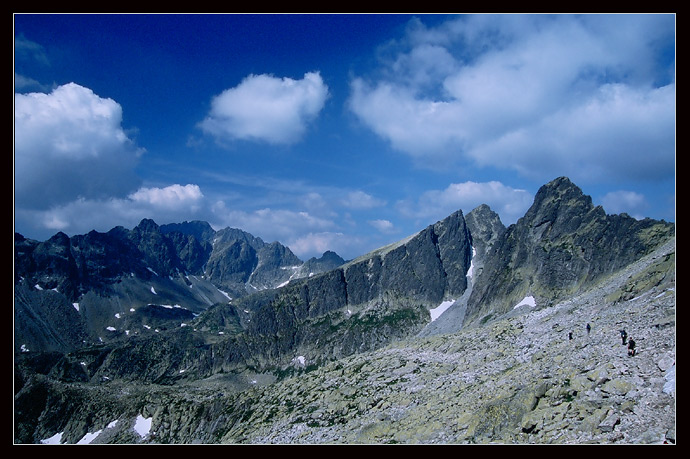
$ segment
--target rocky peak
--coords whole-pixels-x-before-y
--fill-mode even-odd
[[[473,246],[476,250],[478,256],[482,256],[495,241],[504,233],[506,229],[500,219],[499,215],[495,212],[486,204],[482,204],[468,213],[465,218],[467,226],[471,232]]]
[[[602,206],[594,207],[590,196],[584,194],[581,189],[574,184],[566,177],[560,177],[548,183],[540,188],[535,196],[533,204],[522,219],[521,224],[526,227],[531,227],[534,238],[548,237],[552,239],[558,237],[563,234],[575,232],[585,222],[598,220],[607,218]]]
[[[476,320],[493,315],[506,313],[527,296],[535,297],[537,305],[548,305],[553,301],[578,292],[648,253],[675,234],[675,226],[666,222],[647,219],[639,221],[633,218],[619,215],[607,215],[601,206],[593,206],[591,197],[587,196],[566,177],[561,177],[541,187],[530,209],[495,242],[484,261],[484,271],[474,287],[468,305],[468,318]]]
[[[185,221],[181,223],[172,223],[161,225],[160,229],[163,234],[167,234],[177,232],[190,236],[194,236],[198,242],[212,241],[215,231],[208,222],[195,220],[196,221]]]

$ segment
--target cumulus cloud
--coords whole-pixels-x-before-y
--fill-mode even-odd
[[[15,94],[14,132],[15,136],[14,166],[15,178],[15,206],[36,209],[44,209],[65,204],[77,199],[103,199],[114,196],[122,197],[139,187],[140,181],[133,171],[143,150],[137,147],[122,128],[122,110],[120,105],[112,99],[102,98],[89,89],[73,83],[55,88],[50,94],[39,93]]]
[[[348,104],[351,110],[364,124],[398,150],[429,166],[440,167],[469,161],[479,165],[515,170],[523,175],[542,180],[563,174],[563,168],[577,165],[570,177],[581,182],[603,178],[648,178],[654,180],[674,174],[675,143],[674,17],[670,15],[555,15],[468,15],[433,28],[427,28],[419,21],[414,21],[401,41],[387,50],[393,57],[383,61],[379,79],[353,78]]]
[[[349,259],[367,252],[370,248],[365,248],[365,241],[358,237],[340,232],[310,232],[290,240],[287,244],[292,251],[301,259],[305,260],[311,257],[320,257],[324,252],[329,250],[334,251],[346,259]]]
[[[460,209],[466,214],[481,204],[487,204],[499,215],[503,223],[508,225],[513,223],[524,214],[533,202],[533,196],[525,190],[517,189],[505,185],[500,182],[494,181],[480,183],[469,181],[467,182],[450,184],[447,188],[440,190],[430,190],[423,193],[416,202],[408,201],[398,201],[397,206],[401,214],[408,217],[427,220],[441,219]]]
[[[376,198],[365,192],[359,190],[357,191],[349,192],[345,197],[340,200],[341,204],[347,208],[356,209],[371,209],[376,207],[385,206],[386,201]]]
[[[602,205],[607,213],[611,214],[626,213],[638,219],[643,218],[644,212],[649,208],[649,204],[644,196],[639,193],[631,191],[620,190],[618,191],[610,192],[601,198]]]
[[[133,201],[149,205],[153,207],[172,209],[189,207],[192,211],[199,208],[199,203],[203,195],[198,185],[191,184],[183,185],[175,184],[162,188],[141,188],[128,197]]]
[[[267,241],[285,241],[293,239],[296,235],[311,232],[319,232],[335,228],[335,223],[331,220],[313,215],[308,212],[283,209],[276,209],[266,208],[250,211],[228,208],[223,201],[218,201],[212,207],[216,227],[230,227],[239,228],[262,238]]]
[[[59,230],[73,235],[86,233],[94,229],[103,233],[119,225],[131,228],[135,226],[144,218],[153,218],[158,224],[187,220],[201,211],[204,206],[204,197],[199,187],[193,184],[183,185],[176,184],[166,187],[143,187],[124,198],[88,199],[81,197],[67,203],[40,210],[19,208],[15,210],[15,219],[21,226],[32,230],[43,238],[47,238]]]
[[[368,221],[369,224],[380,232],[386,234],[392,234],[398,232],[393,223],[388,220],[382,219],[372,220]]]
[[[265,74],[248,76],[238,86],[226,90],[212,99],[210,112],[200,124],[202,130],[221,140],[232,140],[237,139],[267,142],[271,144],[291,144],[300,140],[306,130],[308,123],[316,117],[323,107],[328,96],[328,88],[318,72],[309,72],[300,80],[281,78]]]

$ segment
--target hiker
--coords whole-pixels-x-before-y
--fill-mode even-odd
[[[631,338],[630,337],[628,344],[628,354],[629,356],[633,356],[636,354],[635,345],[635,341]]]
[[[622,341],[622,345],[624,345],[626,344],[627,332],[624,330],[620,330],[620,333]]]
[[[590,333],[591,329],[591,327],[589,323],[587,323],[586,328],[588,334]]]

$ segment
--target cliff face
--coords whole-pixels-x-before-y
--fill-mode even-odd
[[[461,295],[467,284],[465,273],[469,266],[471,255],[471,239],[461,211],[457,212],[447,218],[396,244],[380,249],[323,274],[290,283],[265,304],[248,306],[251,319],[247,322],[247,334],[253,341],[262,336],[268,342],[277,343],[283,365],[297,354],[304,354],[309,361],[316,362],[374,348],[395,338],[406,336],[422,328],[429,320],[428,308],[437,306],[448,295]]]
[[[626,215],[607,215],[600,206],[593,206],[591,198],[587,196],[567,178],[561,177],[541,187],[535,197],[534,203],[522,218],[512,225],[499,237],[485,256],[483,274],[478,276],[468,303],[467,321],[476,321],[491,314],[495,316],[508,312],[525,297],[532,296],[538,305],[549,305],[554,301],[576,293],[645,255],[675,234],[675,226],[670,223],[648,219],[638,220]]]

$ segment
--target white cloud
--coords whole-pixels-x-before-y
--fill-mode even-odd
[[[97,96],[90,89],[71,83],[58,87],[49,94],[37,93],[15,94],[14,140],[15,204],[20,207],[39,209],[63,204],[79,198],[102,199],[111,196],[124,196],[138,186],[139,180],[133,171],[143,150],[135,146],[122,129],[122,109],[115,101]]]
[[[318,257],[322,255],[325,251],[330,250],[335,252],[347,259],[355,254],[358,256],[362,254],[362,240],[355,236],[349,235],[339,232],[311,232],[299,236],[287,242],[290,249],[299,257],[304,260],[314,256]]]
[[[203,195],[198,185],[191,184],[183,185],[175,184],[162,188],[141,188],[134,193],[130,194],[129,198],[136,202],[148,204],[154,207],[167,208],[185,208],[198,209],[199,203],[203,197]]]
[[[378,219],[376,220],[372,220],[368,221],[368,223],[382,233],[387,234],[392,234],[398,232],[393,223],[388,220],[382,219]]]
[[[602,205],[607,213],[612,214],[626,213],[638,219],[643,218],[644,212],[649,208],[649,204],[644,196],[639,193],[631,191],[620,190],[618,191],[610,192],[601,198]]]
[[[358,190],[358,191],[349,192],[340,202],[344,206],[353,209],[371,209],[377,207],[383,206],[387,203],[385,201],[374,197],[367,193]]]
[[[239,228],[263,239],[268,242],[293,240],[299,235],[314,231],[319,232],[335,228],[335,223],[331,220],[319,217],[304,211],[265,208],[252,211],[228,209],[223,201],[217,201],[212,208],[215,220],[214,226],[221,228],[226,227]]]
[[[646,177],[652,179],[673,176],[675,147],[674,22],[673,15],[555,15],[468,15],[433,28],[427,28],[418,20],[412,22],[407,35],[392,49],[398,55],[385,61],[379,80],[352,79],[349,107],[364,124],[398,150],[417,160],[418,164],[437,168],[470,163],[515,170],[523,175],[542,180],[565,174],[578,182],[605,177]]]
[[[300,140],[306,130],[307,124],[316,117],[323,107],[328,96],[328,88],[318,72],[305,73],[304,79],[278,78],[267,74],[247,76],[238,86],[226,90],[212,99],[210,114],[199,124],[202,130],[222,140],[232,140],[236,139],[265,141],[272,144],[291,144]]]
[[[94,229],[103,233],[119,225],[131,228],[135,226],[144,218],[153,218],[158,224],[188,220],[199,213],[204,206],[204,197],[197,185],[184,185],[175,184],[164,188],[142,188],[124,198],[93,199],[79,198],[73,201],[44,210],[15,209],[15,220],[23,227],[33,229],[38,234],[48,234],[46,238],[58,230],[71,234],[84,234]]]
[[[444,218],[448,215],[460,209],[466,214],[481,204],[487,204],[498,214],[505,225],[513,223],[524,214],[533,202],[533,196],[525,190],[516,189],[495,181],[481,183],[469,181],[467,182],[450,184],[445,190],[428,190],[420,196],[417,202],[405,201],[398,202],[397,206],[403,215],[428,221]]]

